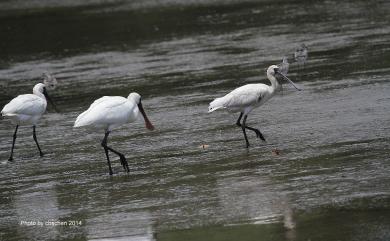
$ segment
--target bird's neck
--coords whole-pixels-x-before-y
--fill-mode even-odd
[[[45,86],[41,83],[36,84],[33,88],[33,94],[40,97],[40,98],[45,99],[46,99],[44,93],[43,95],[44,87],[42,86]]]
[[[280,89],[280,85],[276,78],[273,75],[267,74],[267,76],[271,83],[271,91],[274,92],[278,91]]]
[[[38,96],[45,100],[46,100],[45,95],[40,92],[33,92],[33,94]]]
[[[43,93],[38,90],[33,90],[33,94],[38,96],[43,99],[46,99]]]

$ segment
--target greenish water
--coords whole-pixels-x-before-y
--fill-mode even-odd
[[[13,162],[7,162],[12,141],[14,126],[7,120],[0,120],[0,240],[289,240],[390,240],[390,83],[390,5],[388,1],[229,1],[217,0],[181,1],[65,1],[19,1],[0,1],[0,106],[4,105],[17,94],[30,93],[44,70],[54,73],[59,83],[58,88],[50,93],[61,112],[55,114],[50,108],[41,120],[37,130],[41,146],[46,155],[40,159],[32,138],[32,128],[20,127]],[[309,48],[309,59],[304,70],[292,62],[289,77],[305,89],[299,93],[288,86],[278,95],[250,115],[247,122],[252,126],[259,127],[267,139],[267,143],[260,142],[249,132],[251,147],[246,151],[241,131],[234,124],[239,115],[220,111],[208,115],[207,108],[210,101],[246,83],[266,82],[265,70],[270,64],[279,63],[285,54],[291,59],[295,48],[303,41]],[[103,150],[99,144],[105,133],[72,128],[74,120],[95,99],[104,95],[126,95],[135,90],[142,95],[145,109],[156,128],[154,132],[146,131],[141,121],[121,127],[110,135],[109,144],[126,155],[130,166],[130,174],[125,174],[119,162],[113,155],[113,177],[109,177]],[[28,226],[20,221],[62,221],[69,225],[38,225]],[[279,156],[273,153],[274,148],[280,150]]]

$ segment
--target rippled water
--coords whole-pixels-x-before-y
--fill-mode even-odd
[[[14,127],[7,119],[0,122],[0,240],[107,240],[390,240],[390,94],[390,5],[388,1],[225,1],[219,0],[185,1],[84,1],[18,1],[0,2],[0,101],[1,107],[18,94],[29,93],[44,71],[52,72],[59,82],[58,88],[50,93],[61,111],[55,114],[50,107],[37,128],[38,139],[46,155],[40,159],[32,138],[30,127],[19,128],[13,163],[8,161]],[[285,54],[291,59],[295,48],[303,41],[309,48],[309,60],[304,69],[291,63],[289,76],[305,90],[298,92],[286,85],[282,92],[249,116],[248,123],[261,129],[267,140],[265,144],[249,133],[251,147],[246,150],[241,130],[234,124],[239,115],[220,111],[208,115],[207,108],[210,101],[241,85],[259,82],[266,83],[265,70],[270,64],[279,63]],[[145,109],[157,130],[149,133],[140,121],[122,127],[110,135],[109,144],[126,155],[130,165],[130,174],[126,174],[114,156],[113,165],[114,177],[109,177],[103,150],[99,144],[105,133],[72,128],[75,118],[95,99],[103,95],[126,95],[135,90],[142,95]],[[20,224],[24,221],[79,221],[75,226],[56,225],[28,226]]]

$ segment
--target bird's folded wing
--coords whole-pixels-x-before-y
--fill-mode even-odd
[[[36,115],[43,114],[46,108],[45,107],[45,101],[39,97],[35,95],[31,94],[26,94],[24,95],[20,95],[15,98],[12,100],[3,108],[2,113],[5,115],[21,114],[28,115]]]
[[[106,122],[114,118],[124,112],[128,109],[128,102],[126,98],[117,96],[104,96],[94,101],[88,109],[77,117],[75,124],[77,126],[87,125],[91,124],[95,122]]]
[[[226,102],[225,103],[225,107],[228,108],[234,108],[245,107],[249,106],[254,105],[259,101],[261,100],[261,92],[254,86],[250,85],[246,85],[236,89],[227,95],[228,97]]]

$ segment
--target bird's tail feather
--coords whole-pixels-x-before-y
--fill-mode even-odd
[[[1,116],[5,117],[8,116],[15,116],[18,114],[12,113],[8,113],[3,110],[1,113]]]

